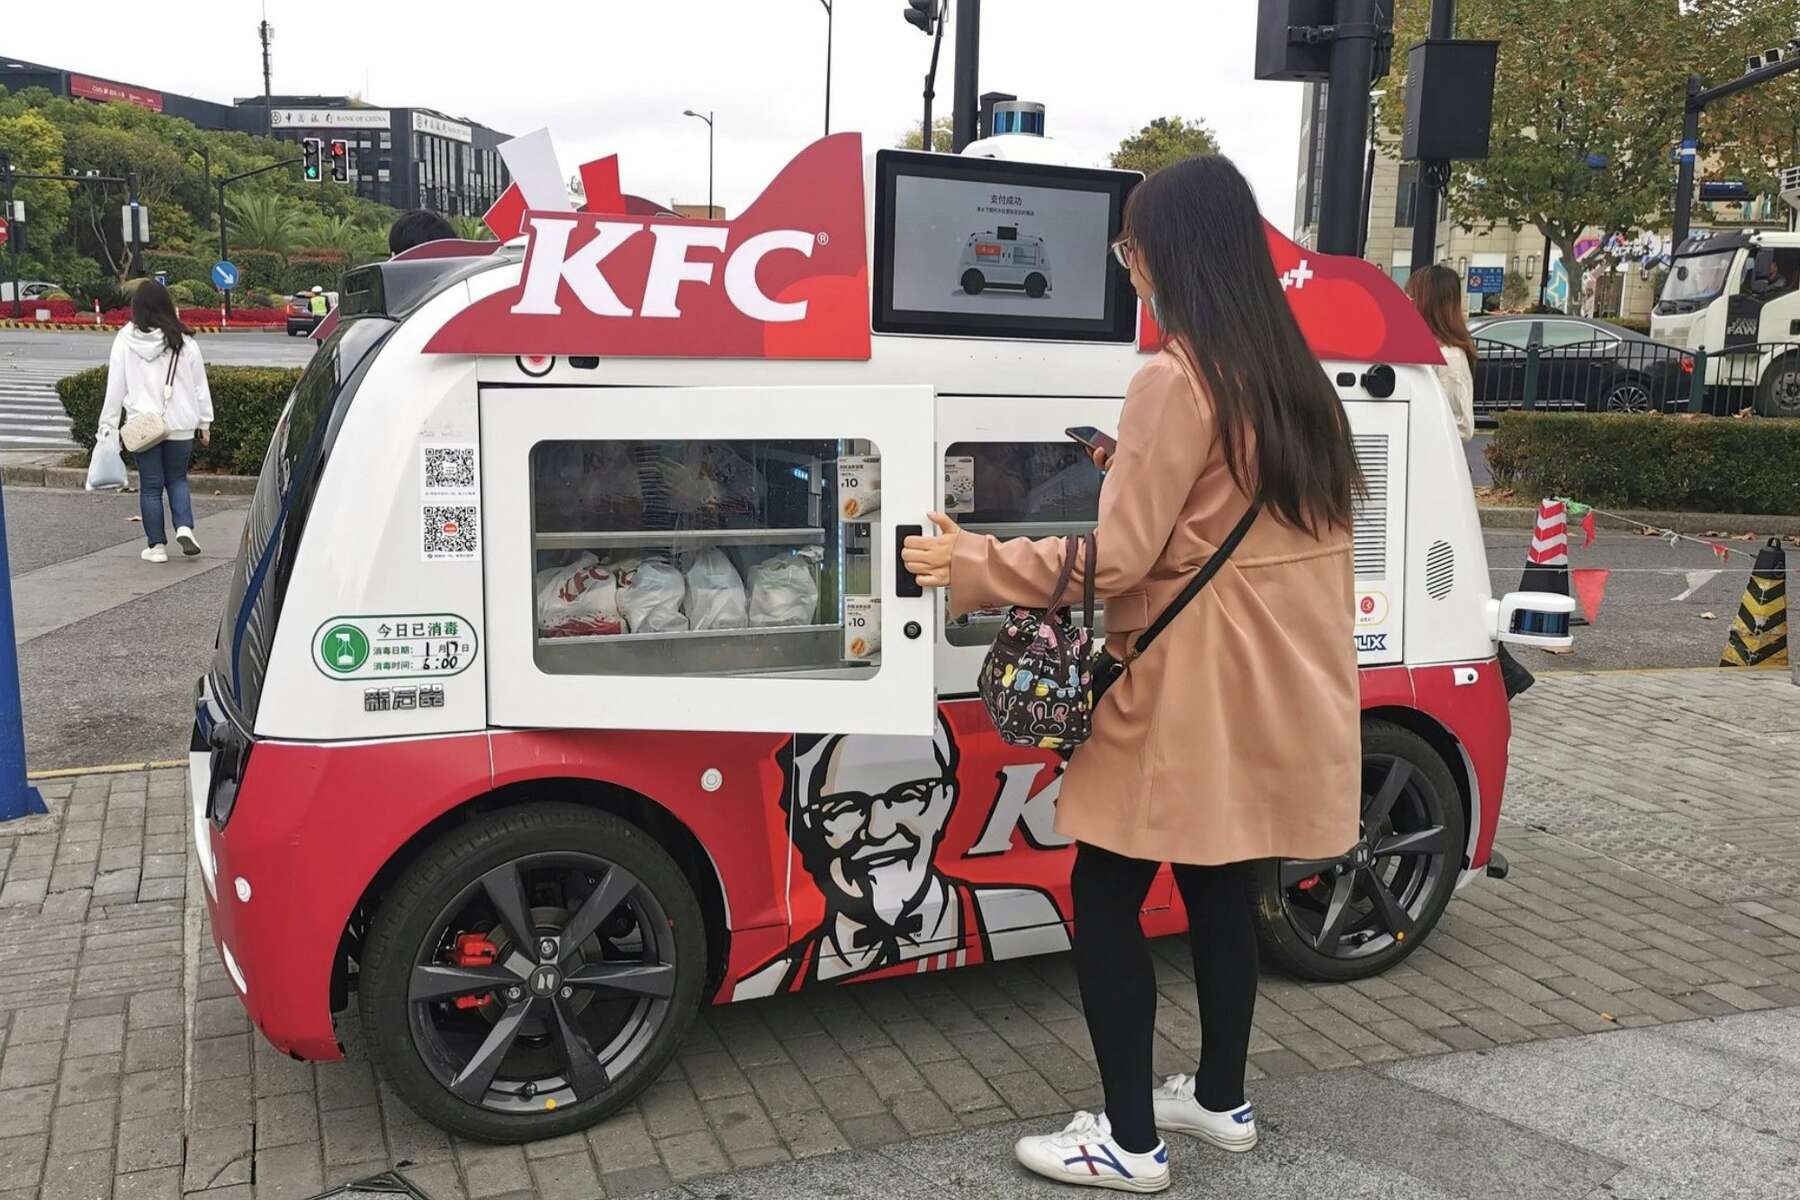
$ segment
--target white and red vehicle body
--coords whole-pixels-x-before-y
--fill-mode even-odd
[[[1067,426],[1112,428],[1147,338],[1124,344],[870,334],[867,187],[818,187],[810,174],[865,170],[854,134],[817,143],[736,223],[533,211],[533,253],[386,263],[346,288],[344,324],[320,351],[282,421],[251,516],[213,670],[201,681],[191,774],[194,827],[214,939],[255,1026],[281,1050],[308,1060],[341,1056],[333,1014],[344,1002],[361,925],[395,877],[461,816],[554,794],[605,808],[649,832],[683,868],[707,915],[708,994],[719,1003],[818,980],[908,973],[1066,946],[1071,847],[1051,828],[1061,760],[1001,743],[973,692],[983,644],[949,636],[937,594],[911,595],[893,567],[901,526],[942,505],[946,456],[986,443],[1064,447]],[[570,669],[533,623],[535,553],[555,542],[532,509],[532,448],[546,442],[695,440],[856,439],[880,450],[881,507],[853,536],[870,550],[883,639],[878,667],[660,674],[649,658],[607,673]],[[1272,235],[1277,269],[1347,409],[1372,490],[1355,528],[1363,709],[1420,735],[1444,757],[1467,830],[1452,864],[1461,886],[1489,866],[1507,770],[1508,702],[1495,656],[1521,606],[1568,612],[1556,598],[1494,597],[1456,427],[1402,298],[1377,270],[1303,251]],[[797,733],[914,738],[954,776],[951,805],[925,839],[930,868],[953,885],[955,934],[930,952],[868,971],[838,960],[815,933],[829,905],[794,844]],[[320,657],[326,632],[375,622],[425,632],[423,677],[371,675],[376,658],[343,673]],[[422,448],[474,449],[478,470],[449,501],[427,486]],[[1186,918],[1165,873],[1143,917],[1151,933],[1179,932]],[[475,538],[431,536],[442,522],[477,528]],[[370,651],[344,633],[344,664]]]

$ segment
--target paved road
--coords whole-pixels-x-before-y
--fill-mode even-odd
[[[1251,1086],[1265,1144],[1236,1158],[1176,1141],[1174,1195],[1292,1200],[1322,1196],[1486,1200],[1499,1188],[1518,1200],[1792,1200],[1800,1140],[1800,713],[1785,675],[1706,671],[1555,676],[1518,705],[1509,793],[1498,839],[1514,872],[1464,889],[1414,955],[1379,978],[1338,986],[1264,978],[1252,1036]],[[1097,1077],[1067,954],[812,991],[704,1011],[670,1070],[634,1105],[589,1132],[523,1147],[468,1144],[426,1127],[374,1078],[350,1012],[341,1021],[349,1059],[315,1066],[288,1060],[254,1032],[207,935],[179,770],[58,779],[44,788],[56,814],[0,829],[0,1143],[8,1165],[0,1195],[276,1200],[394,1167],[435,1198],[655,1196],[659,1200],[995,1200],[1070,1194],[1024,1177],[1009,1161],[1010,1141],[1098,1103]],[[1156,1068],[1189,1071],[1198,1036],[1188,947],[1177,937],[1152,943],[1159,973]],[[256,880],[256,903],[275,904],[295,881]]]
[[[0,451],[74,449],[68,419],[54,390],[55,381],[75,371],[102,364],[111,344],[111,334],[0,330]],[[309,360],[312,341],[276,334],[217,334],[198,337],[206,361],[234,365],[300,365]]]

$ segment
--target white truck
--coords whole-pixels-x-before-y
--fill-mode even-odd
[[[1659,342],[1693,352],[1706,351],[1707,412],[1732,412],[1750,406],[1763,416],[1800,416],[1800,233],[1781,231],[1701,232],[1680,242],[1651,320],[1651,336]]]

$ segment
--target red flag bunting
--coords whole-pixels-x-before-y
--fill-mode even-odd
[[[1596,522],[1596,515],[1591,509],[1580,519],[1580,527],[1584,535],[1583,547],[1591,546],[1595,540],[1596,534],[1595,530]]]
[[[1582,568],[1570,570],[1571,580],[1588,624],[1595,624],[1597,615],[1603,601],[1610,570],[1605,568]]]
[[[1721,544],[1716,542],[1707,542],[1710,548],[1716,556],[1722,561],[1728,561],[1729,557],[1729,552],[1728,548]]]

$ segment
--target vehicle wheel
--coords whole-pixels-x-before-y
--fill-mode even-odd
[[[1034,272],[1026,277],[1023,287],[1027,296],[1033,298],[1041,298],[1048,289],[1048,281],[1042,274]]]
[[[1642,380],[1635,377],[1625,377],[1614,381],[1605,393],[1601,407],[1603,411],[1615,413],[1649,413],[1654,406],[1649,389]]]
[[[1373,976],[1396,964],[1426,938],[1451,898],[1463,859],[1466,826],[1455,780],[1439,754],[1418,734],[1386,721],[1369,721],[1363,727],[1361,839],[1347,855],[1326,861],[1274,860],[1259,864],[1254,882],[1256,919],[1265,956],[1291,974],[1311,980],[1340,981]]]
[[[974,268],[970,268],[964,272],[961,278],[961,288],[967,295],[979,295],[985,288],[985,278],[982,272]]]
[[[592,1125],[631,1100],[663,1071],[696,1011],[707,963],[701,911],[690,884],[667,853],[645,833],[612,815],[569,804],[539,803],[493,813],[445,835],[397,879],[373,917],[361,959],[360,1008],[365,1041],[402,1098],[422,1117],[451,1132],[493,1142],[522,1142],[560,1135]]]
[[[1800,417],[1800,356],[1789,355],[1774,362],[1765,375],[1757,391],[1756,408],[1758,415],[1766,417]]]

